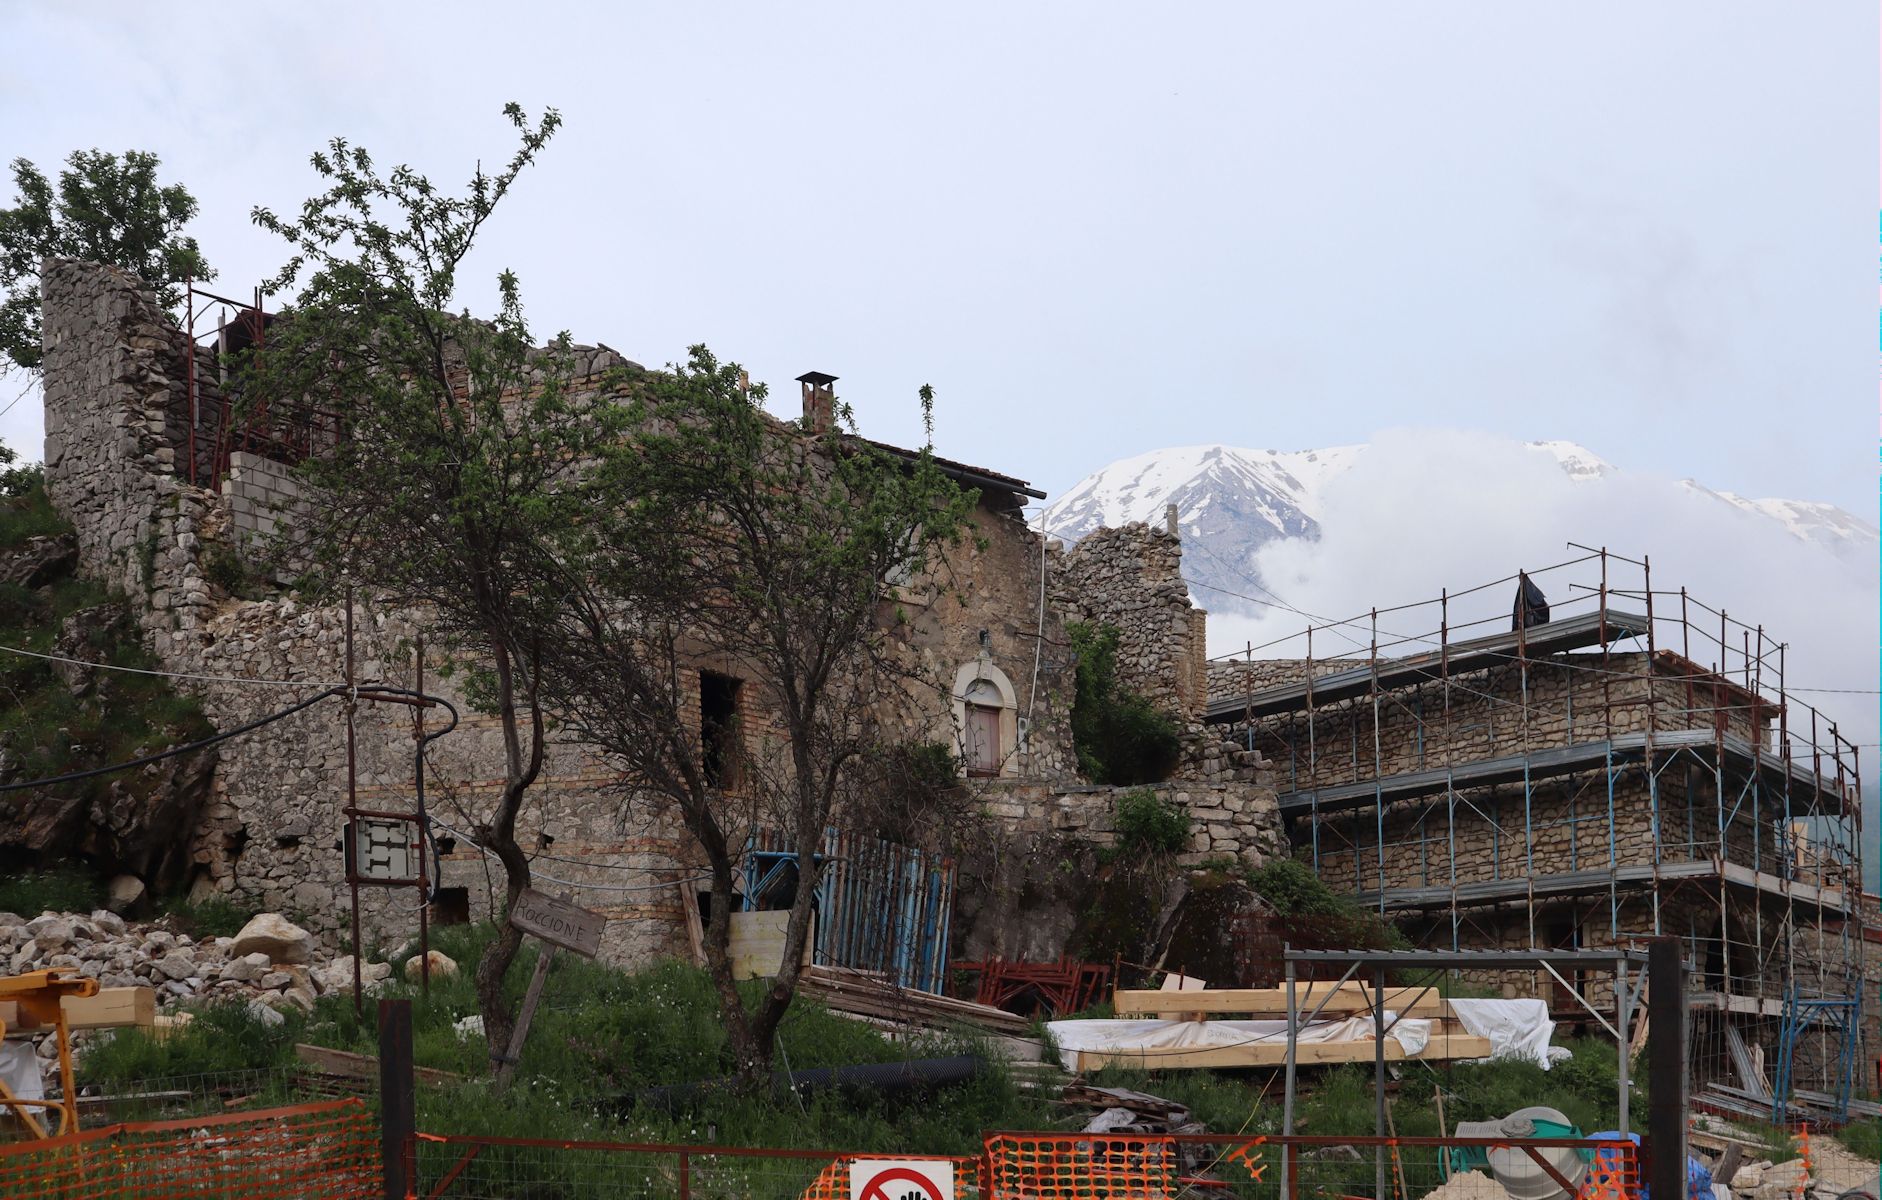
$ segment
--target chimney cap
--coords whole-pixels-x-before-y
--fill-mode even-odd
[[[818,371],[810,371],[797,377],[797,381],[817,386],[825,385],[835,382],[838,377]]]

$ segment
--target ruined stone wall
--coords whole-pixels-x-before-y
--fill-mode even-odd
[[[84,570],[128,595],[156,655],[200,698],[209,720],[226,730],[315,695],[345,678],[344,610],[304,605],[292,594],[257,602],[229,598],[206,582],[201,565],[211,546],[255,546],[294,503],[293,481],[276,463],[238,456],[220,495],[178,479],[174,440],[184,358],[181,337],[131,275],[96,265],[54,262],[44,271],[48,491],[76,528]],[[953,738],[959,678],[1001,677],[1014,726],[1027,717],[1027,737],[1007,746],[1005,774],[1050,780],[1074,778],[1069,731],[1071,664],[1059,617],[1038,605],[1041,543],[1016,517],[982,504],[975,514],[978,535],[949,555],[947,596],[925,600],[911,587],[883,614],[939,687],[925,698],[911,737]],[[331,699],[223,744],[210,803],[190,842],[197,873],[192,895],[229,894],[255,906],[282,910],[331,941],[346,930],[349,906],[339,839],[348,789],[344,705]],[[674,815],[625,800],[602,763],[582,746],[556,745],[523,815],[518,839],[527,847],[551,835],[534,865],[542,887],[577,884],[576,900],[613,918],[604,939],[604,956],[629,963],[679,951],[686,945],[678,882],[698,868]],[[458,705],[460,725],[431,749],[427,805],[456,845],[443,857],[443,886],[464,889],[472,918],[490,915],[502,900],[502,875],[470,843],[503,780],[503,747],[495,720],[473,714],[455,677],[443,677],[434,651],[424,685]],[[355,712],[357,799],[361,808],[409,812],[414,807],[412,710],[401,706],[361,703]],[[364,593],[355,610],[355,677],[411,688],[416,682],[412,648],[424,625],[417,613],[382,610]],[[398,941],[415,930],[414,892],[367,889],[360,896],[367,942]],[[745,733],[758,737],[764,714],[753,712]]]
[[[1089,534],[1068,550],[1054,550],[1050,587],[1055,605],[1071,620],[1109,624],[1120,632],[1117,658],[1119,683],[1144,695],[1186,723],[1199,717],[1208,697],[1206,650],[1206,613],[1192,606],[1181,570],[1181,544],[1179,536],[1138,522]]]
[[[1116,845],[1115,813],[1119,797],[1136,789],[1124,787],[1061,787],[1024,781],[989,781],[975,787],[992,834],[964,858],[956,916],[957,957],[973,960],[998,955],[1044,962],[1075,951],[1072,935],[1091,903],[1090,851]],[[1186,812],[1193,823],[1189,847],[1175,857],[1177,865],[1190,867],[1231,858],[1256,867],[1286,852],[1271,781],[1261,774],[1247,781],[1220,783],[1169,782],[1152,788],[1159,799]]]

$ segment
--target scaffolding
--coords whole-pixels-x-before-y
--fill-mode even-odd
[[[1654,589],[1649,561],[1577,546],[1579,557],[1432,599],[1323,623],[1212,665],[1207,720],[1274,763],[1281,812],[1296,850],[1326,879],[1431,947],[1565,949],[1623,946],[1639,936],[1676,935],[1685,943],[1694,1020],[1695,1086],[1714,1080],[1782,1112],[1759,1052],[1782,1058],[1783,1087],[1831,1096],[1841,1117],[1863,1025],[1860,752],[1830,719],[1786,688],[1786,644],[1687,593]],[[1559,1003],[1605,984],[1579,979],[1536,982]],[[1725,1042],[1727,1029],[1753,1047],[1743,1063]],[[1502,606],[1515,584],[1515,610]]]

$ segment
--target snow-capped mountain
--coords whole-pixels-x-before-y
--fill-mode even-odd
[[[1236,597],[1262,585],[1256,556],[1265,546],[1286,539],[1319,540],[1330,494],[1339,480],[1375,450],[1365,444],[1289,452],[1210,445],[1162,449],[1116,462],[1082,480],[1044,509],[1044,527],[1053,535],[1072,542],[1099,527],[1141,521],[1162,525],[1167,505],[1175,503],[1185,548],[1184,570],[1205,607],[1221,612],[1250,609]],[[1688,480],[1654,493],[1670,503],[1681,494],[1718,505],[1723,511],[1702,510],[1700,520],[1741,519],[1774,523],[1795,538],[1841,556],[1871,550],[1881,536],[1875,526],[1831,504],[1779,499],[1750,499]],[[1622,486],[1622,472],[1586,448],[1564,440],[1510,443],[1506,459],[1526,453],[1554,463],[1576,486],[1596,489]],[[1502,464],[1516,471],[1535,470],[1527,460]]]

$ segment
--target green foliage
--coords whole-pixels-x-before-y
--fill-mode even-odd
[[[0,878],[0,911],[10,912],[30,918],[46,911],[90,912],[102,906],[105,891],[95,874],[75,866],[62,866]]]
[[[1133,789],[1119,796],[1115,804],[1115,819],[1117,838],[1113,855],[1131,856],[1176,854],[1187,846],[1192,823],[1187,811],[1178,804],[1161,799],[1152,788]]]
[[[1291,858],[1276,858],[1247,873],[1250,886],[1280,914],[1335,915],[1350,913],[1356,906],[1350,898],[1336,893],[1306,864]]]
[[[0,661],[0,747],[4,747],[11,778],[21,780],[52,777],[125,760],[210,735],[214,731],[194,699],[178,695],[161,676],[99,671],[97,683],[78,696],[45,660],[8,655]],[[115,597],[93,582],[69,576],[37,589],[0,584],[0,643],[41,653],[52,653],[67,616],[115,602]],[[0,501],[0,555],[20,547],[28,538],[69,533],[71,528],[53,511],[41,486]],[[157,667],[127,614],[93,627],[86,650],[103,664],[146,669]],[[132,771],[59,785],[59,794],[96,800],[114,786],[136,794],[156,785],[156,777]]]
[[[1145,697],[1117,683],[1118,630],[1107,625],[1071,621],[1066,625],[1076,658],[1076,690],[1071,717],[1074,744],[1082,773],[1094,782],[1127,785],[1157,782],[1167,777],[1181,752],[1177,723]]]
[[[255,910],[235,903],[223,896],[213,895],[199,901],[177,898],[164,903],[161,912],[178,931],[199,938],[232,937],[255,915]]]
[[[229,596],[242,599],[261,599],[267,592],[266,579],[245,561],[241,554],[228,544],[217,542],[208,545],[201,562],[203,576],[212,585],[220,589]]]
[[[244,1003],[221,1002],[194,1008],[191,1022],[167,1032],[163,1040],[137,1029],[120,1030],[85,1050],[79,1063],[82,1080],[116,1089],[142,1089],[149,1080],[177,1080],[191,1076],[282,1067],[294,1061],[292,1045],[303,1037],[304,1019],[296,1011],[284,1011],[287,1020],[280,1026],[268,1026],[250,1015]]]
[[[1882,1160],[1882,1118],[1856,1118],[1834,1135],[1836,1141],[1849,1151],[1872,1162]]]
[[[12,365],[30,370],[38,368],[41,351],[38,274],[41,258],[55,256],[97,261],[127,269],[155,290],[159,303],[173,308],[181,299],[181,283],[189,274],[200,280],[214,279],[193,238],[181,235],[181,229],[197,212],[197,200],[181,185],[161,186],[157,180],[158,156],[133,150],[122,156],[90,149],[71,153],[55,187],[32,162],[20,157],[10,164],[17,194],[14,207],[0,210],[0,351]]]

